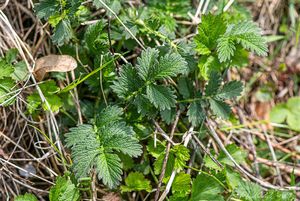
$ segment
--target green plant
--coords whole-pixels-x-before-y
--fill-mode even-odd
[[[296,197],[294,191],[280,192],[263,189],[257,184],[245,180],[237,170],[238,165],[251,167],[248,160],[253,154],[252,145],[261,148],[257,152],[257,157],[268,148],[266,144],[256,138],[246,139],[250,145],[244,142],[244,136],[237,140],[238,144],[231,143],[223,146],[212,126],[222,124],[235,124],[238,120],[237,113],[242,124],[242,117],[236,109],[232,114],[231,106],[238,103],[234,100],[244,94],[243,82],[236,79],[236,70],[249,64],[248,57],[251,53],[267,58],[268,47],[259,27],[251,19],[250,11],[236,3],[232,5],[232,11],[224,12],[224,1],[206,1],[202,8],[199,0],[200,15],[191,1],[179,0],[161,0],[131,2],[115,0],[95,0],[91,1],[71,0],[40,0],[35,6],[35,12],[38,18],[50,25],[51,40],[55,47],[49,48],[59,54],[71,55],[79,66],[71,73],[72,83],[68,74],[50,73],[48,79],[38,84],[41,91],[31,89],[25,93],[27,115],[39,120],[52,115],[48,125],[49,137],[44,132],[43,136],[59,156],[54,155],[54,161],[63,162],[64,176],[57,176],[48,196],[50,201],[74,201],[86,199],[97,199],[99,195],[115,194],[125,200],[151,200],[190,201],[243,200],[248,201],[265,200],[292,200]],[[10,50],[0,61],[0,103],[13,104],[16,87],[27,78],[27,72],[16,63],[17,54],[16,50]],[[287,123],[290,129],[299,131],[299,97],[295,97],[274,107],[271,113],[271,121],[275,123]],[[267,86],[259,90],[256,96],[265,101],[273,99],[273,88]],[[33,194],[19,195],[15,200],[33,201],[37,199]],[[52,127],[58,127],[58,134],[52,132]],[[196,13],[191,22],[190,10]],[[249,153],[238,146],[243,146],[252,151]],[[51,125],[55,119],[57,124]],[[97,188],[101,185],[101,193]],[[235,137],[226,140],[239,138]]]
[[[138,143],[138,140],[134,136],[134,132],[130,126],[126,126],[126,123],[121,118],[122,113],[123,115],[122,109],[115,106],[109,106],[100,112],[93,125],[86,124],[70,129],[70,132],[66,134],[66,146],[72,148],[72,157],[74,161],[73,169],[77,178],[87,177],[94,166],[95,168],[99,179],[102,179],[103,183],[112,188],[119,184],[122,172],[120,159],[116,152],[127,154],[132,157],[138,157],[141,153],[141,147]]]
[[[261,56],[266,56],[268,51],[266,41],[261,37],[260,33],[261,31],[257,25],[251,21],[243,21],[232,24],[226,21],[223,14],[215,15],[209,14],[202,17],[202,22],[198,28],[198,33],[195,38],[195,41],[197,45],[196,50],[202,56],[199,61],[200,75],[207,79],[210,71],[221,71],[229,67],[244,67],[248,62],[248,51],[253,52]]]
[[[300,119],[300,97],[292,97],[286,102],[288,103],[282,103],[278,104],[274,107],[272,109],[270,113],[270,121],[274,123],[282,123],[286,122],[288,126],[292,129],[296,131],[300,131],[300,127],[299,123]]]

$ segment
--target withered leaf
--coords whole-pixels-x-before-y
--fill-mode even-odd
[[[35,66],[34,73],[35,78],[39,81],[43,80],[43,79],[48,72],[66,72],[74,70],[77,66],[77,64],[76,60],[72,57],[68,55],[49,55],[40,58],[36,60]]]

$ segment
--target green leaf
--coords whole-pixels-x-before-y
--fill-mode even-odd
[[[147,147],[147,151],[154,157],[157,158],[164,152],[165,148],[165,144],[161,143],[160,141],[156,141],[156,146],[154,146],[154,140],[150,140],[148,143]]]
[[[0,79],[7,77],[10,77],[11,75],[14,71],[13,67],[10,63],[9,65],[5,60],[0,60],[0,71],[1,69]]]
[[[190,98],[194,90],[192,81],[188,78],[184,77],[180,77],[177,82],[178,82],[178,88],[179,92],[183,97],[184,98]]]
[[[15,94],[13,93],[9,95],[6,94],[10,92],[11,92],[11,91],[14,86],[15,85],[13,80],[10,78],[3,78],[5,79],[0,79],[0,102],[1,104]],[[8,105],[12,103],[14,101],[12,100],[13,101],[6,104],[4,105]]]
[[[165,157],[165,149],[164,152],[161,153],[158,157],[154,163],[154,172],[157,176],[158,175],[161,173],[162,169],[163,162]],[[165,174],[164,178],[166,178],[170,176],[174,168],[174,164],[175,160],[174,154],[169,154],[168,160],[167,162]]]
[[[191,122],[193,126],[197,126],[201,124],[205,118],[206,114],[201,105],[201,103],[195,102],[193,102],[189,107],[187,113],[187,117],[188,115],[189,122]]]
[[[247,156],[247,153],[236,145],[234,144],[230,144],[225,147],[226,149],[235,160],[238,164],[246,163],[245,162]],[[217,160],[223,164],[229,165],[233,167],[234,165],[232,161],[228,158],[226,154],[222,151],[218,157]]]
[[[241,198],[246,201],[258,201],[262,200],[262,190],[260,186],[251,182],[245,181],[241,181],[237,188],[235,189],[235,193]]]
[[[73,34],[71,26],[69,19],[65,18],[66,19],[61,20],[57,25],[54,30],[54,34],[51,36],[52,42],[59,46],[63,45],[65,43],[70,42],[68,41],[72,38]]]
[[[108,49],[108,36],[105,29],[104,28],[105,26],[104,21],[100,21],[95,24],[89,26],[85,33],[85,41],[89,50],[92,54],[98,54],[101,52],[107,51]]]
[[[221,85],[222,79],[219,73],[218,73],[214,71],[213,70],[210,74],[209,79],[209,81],[205,89],[205,95],[207,96],[211,96],[217,94]]]
[[[71,128],[69,133],[66,134],[66,146],[71,148],[72,152],[71,153],[73,160],[73,167],[76,177],[80,178],[88,176],[92,168],[96,168],[98,174],[98,178],[102,180],[104,184],[111,188],[112,188],[119,184],[121,179],[122,169],[121,161],[119,157],[116,153],[120,152],[128,155],[132,157],[136,157],[140,155],[142,151],[137,139],[133,137],[134,133],[131,127],[128,126],[119,118],[122,113],[121,109],[114,106],[110,106],[103,110],[102,110],[97,118],[96,125],[88,125],[84,124],[74,128]]]
[[[140,79],[136,70],[131,64],[125,64],[127,65],[123,65],[121,70],[120,73],[120,77],[118,77],[114,82],[113,80],[113,84],[111,87],[116,94],[121,98],[125,98],[129,96],[133,93],[139,90],[142,85],[143,87],[143,83],[141,79]],[[134,78],[136,79],[131,79]]]
[[[224,200],[222,196],[220,195],[223,191],[223,187],[212,177],[205,174],[199,174],[193,182],[192,188],[191,197],[190,201],[220,201]]]
[[[18,54],[18,50],[15,48],[11,48],[13,49],[10,49],[6,52],[5,57],[7,63],[10,64],[15,61]]]
[[[20,195],[18,196],[13,200],[18,201],[38,201],[38,200],[35,195],[28,193],[23,194],[25,195]]]
[[[221,63],[222,62],[229,61],[234,54],[234,53],[236,49],[234,42],[234,40],[229,36],[224,36],[218,39],[217,53],[218,51],[218,57]]]
[[[183,197],[189,194],[191,190],[191,176],[190,174],[186,174],[182,172],[178,173],[180,174],[177,174],[172,185],[172,194],[176,194],[178,196]]]
[[[108,124],[116,122],[122,119],[121,116],[123,115],[123,111],[122,108],[115,106],[107,106],[106,108],[102,110],[100,114],[97,115],[96,121],[96,125],[99,127],[104,126]]]
[[[182,58],[180,54],[176,53],[169,53],[159,59],[159,64],[155,70],[155,79],[166,78],[174,77],[178,75],[179,74],[184,74],[187,70],[187,62]]]
[[[293,192],[289,192],[274,190],[268,190],[263,199],[261,200],[266,201],[292,201],[296,200],[296,197],[294,193]]]
[[[286,108],[286,104],[282,103],[283,104],[278,104],[274,107],[272,109],[270,113],[270,121],[274,123],[283,123],[286,119],[289,113],[290,113],[287,107]]]
[[[210,107],[215,115],[222,118],[227,119],[229,118],[229,115],[231,112],[230,106],[224,102],[219,100],[210,99],[209,101],[210,105]]]
[[[21,61],[14,65],[14,70],[13,74],[11,74],[12,79],[16,80],[17,81],[23,81],[27,79],[29,75],[27,67],[25,62],[23,61]]]
[[[219,91],[216,97],[222,99],[229,99],[234,98],[241,95],[241,93],[243,90],[243,86],[242,82],[238,81],[234,80],[236,81],[231,81],[224,84],[223,88]]]
[[[175,157],[174,166],[175,169],[180,170],[184,168],[186,164],[186,163],[190,158],[189,149],[186,147],[182,145],[175,145],[171,150]]]
[[[172,109],[167,109],[160,111],[161,116],[163,120],[164,121],[168,124],[170,124],[175,120],[176,114],[176,109],[174,108],[170,108]]]
[[[170,109],[175,106],[175,102],[176,95],[175,97],[174,93],[169,87],[151,84],[149,85],[148,85],[146,90],[147,96],[147,97],[152,104],[154,104],[155,107],[161,109],[161,110]]]
[[[205,80],[209,80],[209,75],[210,75],[212,71],[220,71],[222,69],[222,65],[221,65],[216,57],[211,55],[209,56],[202,56],[199,61],[198,66],[200,70],[200,74]]]
[[[230,144],[225,147],[225,148],[238,164],[246,163],[245,162],[247,156],[247,154],[245,151],[238,147],[234,144]],[[233,163],[222,150],[217,158],[217,159],[223,166],[228,165],[234,167],[234,165]],[[221,170],[220,167],[213,162],[210,157],[206,156],[205,156],[204,160],[206,168],[207,167],[215,169],[220,170]]]
[[[158,65],[158,60],[157,60],[159,55],[159,51],[156,49],[151,48],[147,48],[146,50],[142,52],[140,57],[138,57],[137,62],[137,67],[138,73],[143,80],[145,81],[149,80],[153,78],[155,73],[155,69],[157,69],[159,64]]]
[[[122,185],[121,188],[122,193],[125,192],[139,191],[146,190],[147,192],[151,192],[152,188],[152,187],[149,180],[145,178],[143,174],[139,172],[131,172],[127,177],[125,180],[125,182],[126,186]]]
[[[73,184],[70,178],[66,175],[62,176],[58,176],[56,180],[55,184],[50,190],[49,197],[50,201],[78,201],[80,197],[79,189]]]
[[[282,123],[286,120],[287,123],[290,128],[297,131],[300,131],[300,124],[298,123],[300,120],[300,97],[293,97],[289,99],[286,104],[282,103],[283,104],[279,104],[272,108],[272,109],[270,113],[270,121],[274,123]]]
[[[59,3],[55,0],[40,0],[39,3],[35,4],[34,8],[38,18],[43,19],[41,18],[47,19],[52,15],[59,11]]]
[[[115,154],[105,153],[101,153],[96,159],[95,164],[96,162],[96,168],[98,175],[99,180],[102,180],[104,184],[108,185],[111,189],[112,188],[119,184],[122,178],[121,176],[122,172],[121,166],[122,168],[122,166],[120,162],[120,158]]]
[[[222,15],[217,15],[210,14],[206,15],[202,15],[202,22],[199,24],[198,29],[198,33],[195,38],[195,39],[197,46],[197,51],[198,49],[200,54],[207,54],[208,50],[212,50],[216,47],[218,38],[225,33],[226,29],[226,24],[224,20]]]

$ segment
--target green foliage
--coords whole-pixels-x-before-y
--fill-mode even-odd
[[[45,97],[49,105],[51,110],[54,112],[58,112],[61,107],[62,107],[63,103],[61,99],[61,98],[55,93],[59,91],[59,87],[57,87],[55,82],[54,80],[50,80],[39,85],[39,86]],[[27,101],[28,105],[27,109],[30,114],[35,114],[41,105],[45,111],[46,111],[50,110],[49,109],[46,102],[42,102],[42,101],[37,91],[27,96]]]
[[[292,129],[298,131],[300,131],[300,124],[299,126],[300,118],[300,97],[292,97],[286,102],[288,103],[282,103],[277,105],[273,108],[272,109],[270,113],[270,121],[274,123],[284,123],[286,120],[287,125]]]
[[[233,24],[226,21],[223,14],[216,15],[209,14],[202,16],[202,21],[198,28],[198,33],[195,39],[197,46],[196,50],[202,56],[199,63],[200,73],[206,80],[211,70],[219,71],[231,66],[243,66],[246,62],[240,62],[247,58],[247,51],[253,52],[260,56],[266,56],[268,50],[267,49],[266,41],[261,36],[261,31],[256,24],[251,21],[243,21]]]
[[[55,185],[51,187],[50,191],[49,196],[50,201],[78,201],[80,197],[80,195],[79,190],[71,180],[71,178],[66,174],[63,176],[58,176],[56,180]]]
[[[234,144],[230,144],[225,147],[226,149],[235,160],[236,162],[240,164],[245,163],[246,157],[247,157],[247,153],[240,148],[238,147]],[[222,150],[216,159],[223,165],[226,165],[234,167],[234,165],[232,162]],[[211,158],[207,156],[204,157],[205,166],[215,169],[220,170],[220,167],[214,162],[213,162]]]
[[[185,197],[190,193],[191,189],[191,175],[180,172],[178,175],[177,174],[172,185],[172,194],[177,196],[178,197]]]
[[[91,53],[91,54],[95,55],[108,49],[108,36],[104,29],[105,28],[105,24],[104,21],[100,21],[95,24],[89,26],[86,31],[85,34],[84,38],[88,48]]]
[[[20,195],[15,198],[14,201],[38,201],[38,200],[35,195],[28,193],[23,194],[25,195]]]
[[[141,53],[141,57],[138,58],[136,68],[135,68],[130,65],[124,65],[120,73],[120,77],[115,81],[112,87],[113,91],[121,98],[127,100],[133,98],[139,112],[143,113],[144,108],[138,107],[141,105],[145,105],[145,102],[149,102],[155,107],[161,110],[170,109],[175,106],[175,100],[176,96],[173,91],[171,87],[158,84],[157,81],[164,79],[168,79],[177,75],[185,73],[187,69],[187,64],[183,58],[177,53],[169,52],[162,56],[159,56],[160,53],[157,49],[149,48]],[[135,76],[135,80],[131,79]]]
[[[126,186],[121,185],[121,191],[124,192],[140,191],[145,190],[148,192],[149,192],[153,189],[152,188],[149,180],[146,179],[142,173],[136,172],[131,172],[129,174],[125,180],[125,182]]]
[[[17,85],[17,82],[24,81],[28,76],[28,72],[26,66],[24,62],[16,62],[17,55],[18,53],[17,49],[11,49],[6,52],[6,53],[5,57],[1,58],[0,59],[0,73],[1,71],[0,78],[0,104],[7,106],[13,103],[14,103],[15,98],[14,100],[13,96],[18,93],[13,91],[18,89]]]
[[[122,121],[120,116],[122,115],[121,109],[114,106],[109,106],[100,112],[100,113],[96,120],[96,124],[92,126],[86,124],[70,129],[70,132],[66,134],[66,146],[71,148],[72,152],[73,164],[74,171],[77,178],[87,177],[93,167],[97,170],[99,180],[102,179],[103,183],[111,188],[119,184],[122,172],[122,167],[119,156],[117,154],[119,151],[132,157],[138,157],[141,153],[141,147],[138,143],[137,139],[133,137],[134,132],[131,127],[127,126],[125,122]]]
[[[37,16],[41,19],[48,20],[50,24],[53,28],[53,34],[51,37],[52,41],[57,45],[60,46],[70,41],[70,39],[74,36],[72,28],[72,21],[80,20],[80,12],[82,11],[81,0],[66,0],[62,1],[54,0],[40,0],[40,2],[35,4],[35,11]]]
[[[247,201],[257,201],[261,200],[262,195],[262,191],[260,186],[256,184],[249,182],[241,181],[239,185],[238,186],[235,191],[238,195],[241,199],[242,198]]]
[[[193,182],[192,187],[191,197],[190,201],[199,201],[203,200],[210,201],[219,201],[224,200],[222,196],[220,195],[223,191],[224,190],[222,186],[212,177],[205,174],[199,174]]]

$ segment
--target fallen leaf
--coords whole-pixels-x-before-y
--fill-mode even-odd
[[[35,78],[39,81],[43,80],[43,79],[48,72],[66,72],[74,70],[77,66],[77,64],[76,60],[72,57],[68,55],[49,55],[40,58],[36,60],[34,72]]]

